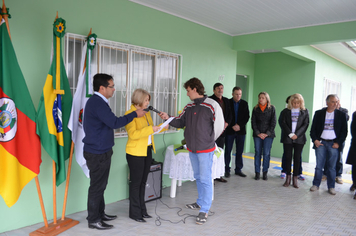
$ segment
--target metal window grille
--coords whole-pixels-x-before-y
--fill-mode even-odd
[[[167,112],[168,114],[175,115],[178,109],[179,87],[179,79],[181,72],[180,68],[182,59],[182,55],[122,43],[105,40],[98,38],[96,48],[92,51],[91,72],[92,76],[98,73],[106,73],[112,75],[114,79],[115,89],[114,96],[109,100],[109,104],[113,112],[118,116],[123,116],[125,112],[130,109],[131,103],[131,95],[135,89],[140,88],[147,90],[151,95],[151,99],[150,104],[158,110]],[[74,95],[79,74],[82,49],[87,37],[85,36],[68,33],[65,36],[65,65],[72,93]],[[127,136],[126,130],[123,128],[115,129],[115,136]],[[155,126],[162,122],[162,121],[156,113],[151,113],[153,120]],[[168,132],[174,132],[177,130],[171,127]]]

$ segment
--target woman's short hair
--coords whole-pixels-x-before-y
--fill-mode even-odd
[[[147,95],[149,98],[149,102],[151,98],[151,97],[147,90],[142,89],[138,88],[140,89],[136,89],[133,93],[131,99],[131,103],[134,105],[142,106]]]
[[[299,101],[300,103],[300,108],[301,110],[305,110],[307,108],[305,108],[303,96],[300,94],[296,93],[296,94],[291,95],[290,99],[289,99],[287,108],[290,109],[294,108],[293,107],[292,103],[294,102],[292,101]]]
[[[184,85],[183,85],[186,90],[189,86],[192,91],[195,87],[196,89],[196,90],[199,95],[203,95],[205,94],[205,90],[204,86],[200,80],[198,78],[194,77],[184,83]]]
[[[267,103],[267,107],[270,108],[271,107],[271,103],[269,94],[266,92],[261,92],[258,94],[258,98],[261,96],[259,95],[264,95],[266,97]],[[259,101],[255,107],[256,108],[258,108],[259,104]]]

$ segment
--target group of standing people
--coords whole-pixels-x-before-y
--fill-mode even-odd
[[[326,99],[326,103],[327,107],[315,112],[311,128],[310,135],[316,155],[316,165],[313,186],[309,189],[312,191],[318,190],[324,172],[327,177],[328,193],[335,195],[335,182],[342,183],[341,175],[342,173],[342,154],[347,134],[347,130],[348,112],[346,108],[341,108],[338,96],[334,94],[329,94]],[[305,106],[304,99],[301,94],[296,93],[288,97],[286,101],[287,105],[285,109],[281,111],[278,121],[281,131],[281,143],[283,143],[283,155],[282,164],[285,181],[283,186],[288,187],[292,184],[294,188],[299,188],[298,183],[298,175],[302,181],[302,154],[303,148],[307,140],[306,132],[309,125],[309,113]],[[241,170],[243,166],[242,155],[244,144],[246,131],[245,127],[250,117],[247,102],[241,99],[242,90],[238,87],[234,87],[232,91],[232,98],[228,99],[222,96],[223,90],[223,85],[217,82],[214,86],[214,94],[210,97],[218,102],[224,111],[225,122],[225,130],[223,135],[219,137],[217,144],[222,148],[226,145],[225,152],[225,177],[230,177],[231,150],[235,139],[236,145],[236,149],[235,174],[243,177],[247,176]],[[254,158],[255,178],[258,181],[261,177],[261,163],[262,165],[262,180],[268,180],[268,172],[270,161],[270,154],[275,133],[275,129],[277,121],[275,108],[272,104],[268,93],[262,91],[258,96],[258,103],[253,107],[251,122],[252,127],[255,152]],[[356,158],[352,158],[356,152],[356,147],[351,145],[350,151],[346,163],[353,164]],[[353,184],[350,189],[352,191],[356,190],[356,184]],[[351,128],[356,126],[353,121]],[[293,173],[292,170],[292,159],[293,161]],[[263,163],[260,162],[263,156]],[[352,143],[355,143],[354,138]]]
[[[111,162],[112,150],[114,143],[114,129],[125,126],[128,134],[128,141],[126,145],[126,158],[130,172],[129,197],[130,202],[129,217],[138,222],[146,222],[145,218],[151,218],[146,209],[144,197],[146,183],[152,161],[152,153],[155,149],[153,134],[160,130],[160,126],[154,126],[150,114],[147,110],[151,97],[149,93],[142,89],[136,89],[132,95],[131,108],[121,117],[116,117],[109,107],[108,99],[113,96],[115,89],[113,77],[106,74],[95,74],[93,84],[95,93],[87,102],[84,113],[83,126],[85,133],[83,154],[90,172],[90,185],[88,191],[88,227],[101,230],[113,228],[106,221],[114,220],[118,216],[105,214],[104,192],[107,185]],[[225,148],[225,177],[229,179],[231,170],[230,166],[232,146],[235,140],[236,146],[235,167],[234,171],[237,176],[247,177],[242,171],[243,165],[242,156],[246,133],[246,125],[250,118],[248,104],[242,97],[242,90],[239,86],[232,89],[232,99],[223,98],[223,86],[220,82],[214,85],[214,95],[207,97],[203,85],[199,79],[194,77],[183,84],[191,101],[185,106],[182,113],[170,122],[171,126],[178,128],[185,128],[184,134],[197,185],[198,195],[196,202],[185,206],[190,209],[198,209],[199,213],[196,219],[196,224],[202,224],[206,222],[212,201],[212,169],[214,151],[216,147]],[[347,122],[345,113],[336,109],[338,105],[338,97],[334,95],[329,95],[326,100],[328,107],[315,112],[310,133],[316,154],[317,162],[313,184],[311,191],[318,190],[322,177],[323,169],[325,168],[329,193],[336,194],[334,187],[336,174],[335,167],[337,162],[340,158],[339,148],[344,145],[347,134]],[[298,189],[297,176],[300,171],[302,149],[307,140],[305,134],[309,124],[309,114],[304,105],[304,100],[301,94],[292,94],[288,100],[288,105],[281,113],[278,121],[282,131],[281,140],[283,144],[286,179],[283,186],[288,187],[291,182],[291,163],[294,158],[293,173],[293,186]],[[255,150],[254,162],[255,168],[255,179],[260,180],[261,160],[263,155],[262,172],[262,179],[267,181],[272,143],[275,137],[276,115],[275,107],[271,103],[268,93],[262,91],[258,96],[258,104],[253,108],[251,120]],[[356,142],[353,138],[346,164],[352,164],[353,181],[356,179]],[[354,112],[351,128],[352,136],[356,131],[356,112]],[[169,117],[166,112],[160,112],[160,117],[166,121]],[[356,184],[352,184],[350,190],[356,190]],[[220,182],[228,182],[221,177]]]

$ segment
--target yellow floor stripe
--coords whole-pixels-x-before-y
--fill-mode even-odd
[[[303,175],[310,176],[314,176],[314,173],[307,172],[303,171],[303,173],[302,171]],[[280,166],[281,166],[281,162],[270,160],[270,163],[276,164]],[[352,180],[343,179],[343,182],[347,183],[352,184]],[[254,160],[254,157],[246,156],[247,155],[242,155],[244,158]]]

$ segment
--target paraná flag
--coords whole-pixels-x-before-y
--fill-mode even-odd
[[[0,194],[9,208],[16,203],[24,186],[39,174],[41,161],[41,147],[40,140],[36,132],[36,125],[35,120],[36,116],[36,112],[24,78],[18,63],[17,59],[6,25],[5,21],[0,15]]]
[[[83,47],[81,60],[80,73],[78,79],[77,88],[73,100],[71,114],[68,125],[68,127],[72,132],[72,140],[75,145],[75,154],[77,162],[82,169],[85,175],[89,178],[89,170],[86,164],[86,161],[83,155],[83,144],[82,140],[85,135],[83,127],[84,111],[86,103],[89,98],[93,93],[93,87],[91,73],[91,66],[90,68],[91,60],[91,52],[94,48],[96,44],[96,34],[90,34],[87,39],[87,43]]]
[[[37,125],[37,134],[40,136],[42,145],[51,158],[56,162],[56,183],[58,187],[63,182],[64,182],[66,178],[65,160],[69,158],[71,139],[71,133],[67,126],[70,114],[72,101],[72,97],[62,57],[61,46],[61,40],[65,33],[65,21],[61,18],[57,18],[53,25],[53,52],[52,63],[43,89],[38,108],[36,121]]]

